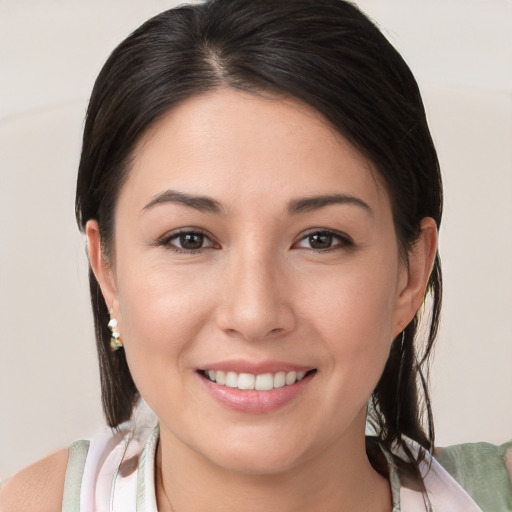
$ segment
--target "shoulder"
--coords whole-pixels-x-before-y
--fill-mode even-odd
[[[7,482],[0,490],[0,512],[60,512],[62,508],[64,485],[68,460],[68,449],[64,449],[24,469]]]
[[[512,510],[512,441],[501,445],[495,445],[483,442],[462,444],[436,449],[434,455],[439,462],[472,497],[484,511],[491,510]]]

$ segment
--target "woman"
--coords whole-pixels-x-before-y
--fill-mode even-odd
[[[220,0],[168,11],[147,22],[116,49],[98,77],[89,106],[77,190],[77,220],[87,236],[104,408],[111,430],[90,443],[82,442],[26,471],[5,488],[2,504],[6,510],[29,510],[19,502],[32,494],[49,509],[77,510],[293,510],[480,510],[474,502],[431,456],[434,437],[428,396],[421,370],[430,353],[436,332],[440,305],[441,277],[436,247],[442,200],[439,168],[416,83],[405,63],[380,33],[355,7],[338,0],[276,2],[272,1]],[[427,340],[417,340],[418,313],[428,289],[431,303]],[[159,420],[141,420],[142,396]],[[365,439],[367,418],[377,435]]]

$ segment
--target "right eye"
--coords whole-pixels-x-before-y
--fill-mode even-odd
[[[199,231],[188,230],[186,231],[181,231],[166,237],[161,241],[161,245],[169,247],[173,250],[180,253],[189,253],[194,254],[206,248],[215,247],[215,245],[207,236],[207,235]]]

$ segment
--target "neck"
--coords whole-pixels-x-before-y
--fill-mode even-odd
[[[299,510],[310,512],[339,512],[343,510],[389,512],[392,508],[391,494],[388,481],[374,470],[369,462],[365,452],[364,435],[355,444],[353,439],[340,440],[339,446],[331,446],[313,458],[303,461],[284,471],[270,474],[249,474],[228,470],[215,465],[194,452],[164,431],[157,453],[157,499],[159,511],[186,512],[229,512],[233,511],[258,512],[273,510],[281,512],[295,512]]]

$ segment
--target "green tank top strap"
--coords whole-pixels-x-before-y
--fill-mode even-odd
[[[62,512],[80,512],[80,496],[81,486],[85,463],[90,443],[89,441],[81,440],[70,445],[69,450],[68,466],[66,471],[63,501]]]
[[[466,491],[480,507],[483,512],[512,511],[512,441],[499,446],[483,442],[462,444],[436,449],[435,456],[440,463]]]

